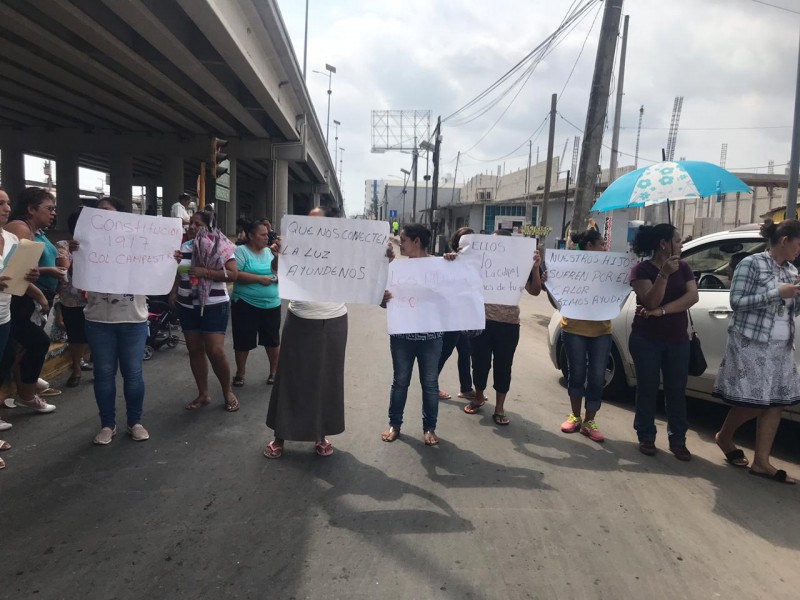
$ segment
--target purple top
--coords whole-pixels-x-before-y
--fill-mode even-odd
[[[687,311],[645,319],[636,314],[632,324],[632,330],[645,337],[669,343],[676,343],[688,340],[688,322]],[[685,294],[687,290],[687,282],[694,280],[694,275],[689,264],[680,259],[678,270],[670,275],[667,281],[664,296],[660,306],[676,300]],[[630,282],[645,279],[655,283],[660,269],[649,260],[637,264],[632,268]],[[643,306],[641,299],[637,296],[637,306]]]

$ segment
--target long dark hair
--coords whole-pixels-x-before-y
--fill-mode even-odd
[[[778,245],[781,238],[786,237],[790,240],[800,237],[800,221],[793,219],[786,219],[776,224],[770,219],[766,219],[760,229],[760,235],[769,241],[770,247]]]
[[[131,211],[122,200],[116,197],[112,196],[104,196],[97,201],[98,206],[101,202],[105,202],[109,204],[114,207],[117,212],[125,212],[130,213]]]
[[[669,242],[673,239],[676,229],[673,225],[666,223],[662,223],[654,226],[649,226],[643,225],[639,227],[632,244],[633,251],[639,256],[650,256],[658,249],[661,241]]]
[[[9,217],[9,221],[18,220],[27,220],[29,217],[29,208],[37,208],[43,204],[46,199],[55,200],[54,195],[45,189],[37,187],[30,187],[21,192],[14,203],[14,207]]]
[[[602,236],[598,230],[593,228],[585,231],[571,234],[570,238],[575,245],[577,246],[579,250],[585,250],[589,245],[593,245],[602,239]]]

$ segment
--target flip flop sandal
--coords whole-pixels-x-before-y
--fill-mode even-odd
[[[748,466],[749,462],[745,456],[744,452],[740,449],[736,449],[729,452],[725,453],[725,459],[727,463],[733,466],[742,468]]]
[[[277,459],[281,457],[283,450],[283,446],[277,444],[273,439],[266,447],[263,453],[266,458],[273,459]]]
[[[243,387],[245,383],[245,379],[242,377],[235,376],[232,381],[232,385],[235,387]]]
[[[61,390],[50,387],[38,392],[38,395],[44,397],[51,397],[58,396],[62,394]]]
[[[453,398],[450,394],[443,390],[440,390],[438,394],[439,399],[445,400]]]
[[[397,429],[392,426],[390,426],[388,430],[382,434],[381,439],[385,442],[392,442],[400,437],[400,428]]]
[[[192,401],[185,406],[185,410],[196,410],[210,404],[210,400],[206,398],[207,399],[200,400],[199,398]]]
[[[752,475],[785,484],[794,485],[796,481],[788,480],[787,473],[785,470],[779,469],[773,474],[762,472],[753,471],[751,468],[748,472]]]
[[[492,416],[494,423],[499,426],[508,426],[510,423],[510,421],[506,415],[498,413],[494,413]]]
[[[478,412],[486,402],[485,399],[482,403],[471,402],[467,405],[463,409],[465,413],[473,415],[478,413]]]
[[[0,460],[0,470],[4,469],[6,468],[6,464],[5,462],[1,457]]]
[[[275,381],[275,376],[274,374],[270,374],[267,379],[266,383],[268,384],[266,385],[273,385]]]
[[[3,451],[10,450],[12,446],[7,442],[3,440],[0,440],[0,451]]]
[[[331,443],[327,439],[322,442],[315,443],[315,450],[318,455],[324,457],[330,456],[334,453],[334,449]]]
[[[434,446],[439,444],[439,440],[434,431],[433,430],[424,432],[424,441],[425,445],[430,446]]]
[[[225,410],[228,412],[235,412],[239,410],[240,404],[238,400],[235,396],[231,395],[225,402]]]

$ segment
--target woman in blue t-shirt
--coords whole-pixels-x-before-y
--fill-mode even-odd
[[[273,384],[278,364],[280,345],[281,303],[278,293],[277,274],[277,257],[268,246],[270,229],[262,222],[256,221],[244,224],[245,243],[236,247],[235,256],[238,269],[238,275],[233,287],[231,310],[233,341],[237,371],[232,382],[235,387],[241,387],[245,384],[246,365],[249,352],[260,345],[265,347],[271,369],[266,384]]]

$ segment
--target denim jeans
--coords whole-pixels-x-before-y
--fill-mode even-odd
[[[148,333],[148,323],[101,323],[86,320],[86,335],[92,354],[94,369],[94,390],[102,427],[115,427],[116,377],[118,366],[123,378],[123,389],[126,405],[128,427],[141,422],[145,389],[143,374],[143,361],[144,349]]]
[[[438,368],[439,374],[455,348],[458,355],[457,363],[460,386],[460,392],[465,393],[472,391],[471,362],[471,354],[470,339],[467,335],[460,331],[444,332],[442,352],[439,362]]]
[[[612,341],[611,335],[603,335],[595,337],[589,337],[562,331],[562,339],[567,357],[568,369],[568,396],[573,397],[585,397],[585,407],[587,412],[597,412],[601,405],[606,369]]]
[[[657,432],[655,417],[659,382],[663,379],[669,441],[670,445],[685,445],[687,425],[685,392],[688,376],[689,352],[689,339],[676,343],[666,343],[645,337],[633,330],[629,339],[629,349],[634,362],[637,381],[636,396],[636,410],[634,424],[640,442],[655,442]]]
[[[390,344],[393,366],[393,379],[391,389],[389,411],[389,425],[399,430],[403,422],[403,414],[415,359],[418,365],[420,382],[422,389],[422,405],[423,431],[435,430],[437,423],[439,398],[438,397],[438,365],[442,349],[442,338],[421,341],[404,339],[399,337],[390,337]]]

